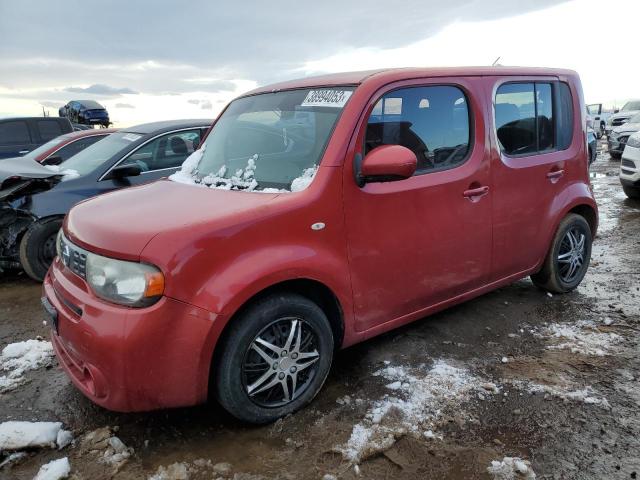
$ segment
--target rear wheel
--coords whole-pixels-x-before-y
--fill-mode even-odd
[[[627,186],[623,185],[622,187],[624,192],[628,198],[635,199],[640,199],[640,187]]]
[[[576,214],[569,214],[561,221],[541,270],[537,273],[531,276],[532,281],[538,287],[554,293],[566,293],[576,288],[585,276],[590,261],[592,240],[590,227],[584,217]]]
[[[19,254],[21,264],[28,276],[37,281],[43,281],[48,269],[56,255],[56,245],[55,245],[57,234],[62,225],[62,219],[56,218],[52,218],[36,222],[30,226],[23,236],[20,245]]]
[[[229,328],[220,351],[216,356],[215,387],[217,399],[224,408],[240,420],[258,424],[272,422],[303,407],[315,397],[326,379],[332,362],[334,343],[331,327],[325,314],[316,304],[304,297],[296,294],[280,294],[267,297],[253,304],[240,315]]]

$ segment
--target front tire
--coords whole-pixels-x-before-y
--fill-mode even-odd
[[[628,186],[623,185],[622,187],[625,194],[628,198],[633,199],[640,199],[640,187],[636,187]]]
[[[591,255],[592,239],[590,226],[584,218],[577,214],[569,214],[561,221],[541,270],[537,273],[531,276],[533,283],[540,288],[555,293],[566,293],[576,288],[581,282],[585,275],[589,265]]]
[[[20,243],[19,254],[21,264],[27,275],[38,282],[42,282],[46,274],[48,269],[56,255],[56,249],[55,245],[57,234],[62,225],[62,219],[56,218],[52,218],[41,221],[37,221],[29,227],[23,236]]]
[[[334,340],[331,327],[325,313],[314,303],[301,295],[286,293],[270,296],[253,303],[235,320],[226,333],[220,350],[216,356],[214,384],[217,400],[232,415],[245,422],[260,424],[272,422],[301,408],[311,402],[321,388],[330,370],[334,348]]]

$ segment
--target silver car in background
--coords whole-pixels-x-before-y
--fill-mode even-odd
[[[640,100],[631,100],[626,103],[619,111],[615,111],[615,113],[609,117],[605,128],[605,132],[608,137],[611,131],[616,127],[620,126],[626,123],[634,116],[640,113]]]
[[[640,113],[638,113],[632,117],[625,123],[621,125],[613,127],[608,136],[608,150],[612,158],[617,159],[621,158],[630,135],[640,130]]]

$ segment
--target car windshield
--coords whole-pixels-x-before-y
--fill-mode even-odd
[[[122,132],[116,132],[97,142],[76,154],[60,164],[58,168],[62,171],[70,171],[77,172],[77,176],[81,176],[89,174],[119,152],[124,150],[141,137],[141,134]]]
[[[302,89],[261,94],[241,98],[231,103],[216,123],[202,147],[185,161],[180,172],[170,178],[175,181],[200,184],[213,188],[269,191],[296,191],[306,187],[311,181],[337,120],[353,89],[342,87],[329,89]]]
[[[62,143],[65,139],[62,135],[49,141],[35,149],[23,156],[23,158],[28,158],[33,160],[37,160],[37,157],[44,153],[48,150]]]
[[[629,101],[631,102],[627,102],[622,108],[621,111],[629,111],[640,110],[640,101]]]

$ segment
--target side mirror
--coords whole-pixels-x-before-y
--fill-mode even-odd
[[[614,113],[619,113],[620,110],[618,109],[614,109],[613,113],[616,114]]]
[[[367,183],[396,181],[408,178],[414,174],[417,167],[417,158],[414,152],[404,146],[396,145],[385,145],[376,148],[367,154],[356,173],[356,180],[359,186],[363,186]]]
[[[47,158],[41,162],[44,165],[57,165],[61,164],[63,160],[61,156],[57,155],[55,155]]]
[[[120,179],[128,177],[136,176],[140,175],[142,171],[140,166],[136,164],[123,164],[125,165],[120,165],[112,169],[107,178],[110,179]]]

